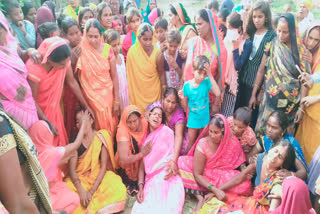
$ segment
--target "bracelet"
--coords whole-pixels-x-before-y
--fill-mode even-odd
[[[299,111],[303,112],[304,113],[306,112],[302,109],[304,108],[299,107],[298,110]]]
[[[208,189],[209,190],[211,191],[211,188],[214,186],[211,184],[207,187]]]
[[[144,185],[144,182],[140,182],[138,185],[139,188],[140,185]]]
[[[29,57],[30,52],[36,50],[35,48],[30,48],[27,50],[27,54]]]
[[[162,88],[166,88],[168,86],[166,85],[162,85]]]
[[[116,101],[115,99],[114,104],[120,104],[120,101]]]

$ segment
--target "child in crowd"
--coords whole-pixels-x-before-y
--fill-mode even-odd
[[[30,21],[26,20],[24,20],[24,16],[23,15],[22,10],[18,2],[14,1],[5,1],[4,5],[5,7],[6,15],[10,23],[10,25],[12,29],[15,33],[15,37],[16,37],[22,49],[25,50],[36,47],[35,46],[36,40],[36,32],[34,26]]]
[[[154,25],[155,31],[155,36],[157,40],[157,46],[160,48],[161,52],[165,51],[167,48],[167,44],[168,46],[166,39],[167,34],[168,30],[168,23],[166,19],[161,17],[160,17],[155,21]]]
[[[178,90],[183,86],[182,76],[185,63],[185,59],[182,58],[178,49],[181,43],[181,36],[178,30],[173,30],[168,33],[167,38],[167,42],[168,46],[161,56],[161,57],[164,62],[164,69],[166,76],[167,87],[172,87]]]
[[[29,21],[33,24],[35,24],[36,16],[37,9],[34,6],[31,2],[24,2],[24,7],[23,5],[22,9],[25,19]]]
[[[210,68],[210,62],[208,58],[204,55],[200,55],[194,58],[193,67],[194,78],[186,82],[183,87],[183,95],[180,91],[180,97],[182,100],[184,107],[188,105],[188,110],[189,116],[187,124],[188,130],[189,139],[189,143],[187,149],[188,152],[193,145],[201,129],[205,127],[209,122],[210,118],[209,105],[209,91],[213,92],[216,96],[220,96],[220,89],[213,77]]]
[[[120,49],[121,47],[125,36],[124,31],[124,27],[122,22],[121,17],[116,15],[117,16],[113,16],[113,22],[112,20],[113,25],[113,29],[117,31],[119,33],[120,37]]]
[[[40,34],[42,40],[46,40],[44,39],[52,37],[56,36],[60,36],[60,31],[57,24],[52,22],[46,22],[37,27],[37,31],[39,32],[39,36]]]
[[[251,110],[247,107],[240,107],[234,112],[233,116],[231,116],[227,118],[231,129],[233,134],[234,135],[238,138],[241,145],[246,156],[247,161],[249,161],[248,156],[256,142],[257,142],[256,137],[256,136],[253,130],[249,125],[251,121]]]
[[[121,112],[123,111],[125,107],[129,105],[129,101],[128,84],[126,72],[126,67],[123,55],[121,54],[120,53],[120,47],[121,49],[120,42],[120,35],[117,31],[113,29],[109,29],[103,34],[104,40],[107,43],[112,47],[113,52],[116,59],[116,65],[119,83],[119,90],[120,106]]]

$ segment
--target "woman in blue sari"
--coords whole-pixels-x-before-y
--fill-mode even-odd
[[[287,117],[285,113],[280,111],[273,111],[270,115],[267,121],[266,131],[266,135],[259,139],[258,138],[258,142],[251,152],[251,155],[259,153],[264,151],[264,152],[268,153],[271,148],[275,145],[278,145],[281,140],[286,140],[290,142],[294,149],[296,154],[295,167],[289,171],[287,170],[279,170],[281,171],[279,176],[287,177],[289,174],[294,175],[306,181],[307,175],[307,166],[303,152],[301,147],[299,143],[292,134],[287,134],[287,129],[290,125]]]
[[[143,22],[145,22],[149,24],[151,24],[148,18],[149,15],[153,9],[157,7],[157,3],[156,0],[148,0],[148,5],[147,3],[146,9],[141,12],[143,18]]]

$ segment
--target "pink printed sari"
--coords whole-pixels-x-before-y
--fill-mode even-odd
[[[35,64],[29,59],[26,64],[29,73],[27,78],[32,81],[39,84],[38,91],[36,97],[36,101],[43,112],[47,116],[48,120],[56,126],[59,131],[59,136],[55,137],[54,142],[54,146],[63,146],[67,144],[68,140],[64,124],[64,122],[60,106],[60,102],[66,73],[67,69],[71,69],[70,63],[63,69],[52,68],[49,73],[40,65]],[[42,42],[38,50],[43,58],[42,64],[46,63],[49,55],[57,48],[68,43],[64,39],[57,37],[53,37],[47,39]]]
[[[172,130],[168,127],[164,125],[159,125],[161,126],[148,135],[143,141],[142,145],[152,142],[153,148],[151,152],[146,156],[143,159],[145,170],[145,174],[144,199],[141,204],[137,202],[133,205],[132,214],[137,214],[154,213],[159,214],[168,213],[172,214],[181,213],[183,207],[185,194],[182,182],[180,176],[175,176],[171,177],[167,180],[164,179],[168,162],[173,158],[174,148],[174,135]]]
[[[38,121],[37,111],[32,94],[31,89],[27,81],[27,72],[26,67],[24,63],[20,58],[17,53],[17,44],[11,34],[6,19],[0,11],[0,22],[4,27],[7,31],[6,42],[7,40],[7,46],[0,46],[0,94],[6,98],[1,101],[3,105],[5,110],[13,116],[27,129],[34,123]]]
[[[240,173],[240,171],[236,170],[241,164],[245,162],[245,156],[241,146],[237,138],[232,135],[227,119],[221,114],[214,115],[220,118],[223,122],[224,126],[223,135],[219,147],[216,152],[212,157],[207,158],[205,168],[203,173],[211,184],[217,187],[219,187],[233,177]],[[201,194],[207,191],[206,188],[199,186],[195,179],[193,175],[193,156],[195,149],[199,149],[199,145],[201,142],[207,144],[208,142],[203,141],[203,138],[208,135],[208,132],[209,124],[202,132],[188,154],[188,156],[183,156],[179,158],[178,163],[179,171],[183,181],[185,189],[191,193],[197,193]],[[227,191],[229,193],[233,193],[241,195],[251,195],[252,191],[251,182],[248,180],[232,188]],[[205,150],[203,147],[200,149]]]

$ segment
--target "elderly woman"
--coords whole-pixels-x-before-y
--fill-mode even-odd
[[[298,141],[291,134],[287,133],[287,129],[289,125],[288,119],[285,113],[277,111],[271,113],[267,121],[266,135],[260,139],[256,145],[252,150],[249,155],[255,154],[260,152],[264,152],[268,153],[271,148],[275,145],[279,144],[279,142],[283,139],[287,140],[291,143],[295,150],[296,154],[295,166],[290,170],[280,170],[279,176],[283,177],[291,175],[295,175],[301,179],[306,180],[307,176],[307,165],[304,156],[303,152]]]
[[[203,130],[194,146],[192,147],[187,156],[180,157],[178,161],[179,171],[183,181],[186,192],[188,192],[195,195],[198,200],[198,204],[193,211],[198,211],[202,206],[205,200],[213,194],[220,200],[226,199],[226,195],[224,191],[231,193],[242,195],[250,195],[252,192],[251,184],[249,180],[235,184],[235,181],[226,188],[222,189],[220,188],[229,180],[240,173],[237,169],[246,162],[245,155],[237,138],[232,135],[227,119],[223,115],[217,114],[213,118],[207,127]]]
[[[141,113],[137,107],[133,105],[128,105],[122,113],[116,136],[117,142],[117,152],[119,163],[120,168],[118,169],[118,173],[121,177],[124,183],[127,187],[127,191],[130,195],[138,192],[138,186],[137,181],[138,175],[139,161],[144,157],[150,153],[152,146],[151,142],[145,146],[141,147],[142,140],[147,131],[148,124]]]
[[[114,173],[116,165],[113,147],[113,142],[111,136],[107,130],[102,130],[96,131],[93,127],[93,120],[89,120],[91,122],[87,124],[84,131],[84,136],[80,146],[76,153],[69,162],[69,172],[70,176],[65,180],[69,188],[74,192],[79,194],[81,203],[74,212],[78,214],[85,213],[116,213],[124,210],[126,199],[126,190],[120,176],[119,176]],[[81,127],[82,121],[82,116],[85,112],[81,109],[76,114],[76,125],[78,129]]]
[[[172,130],[163,124],[164,122],[164,113],[160,104],[150,105],[148,111],[148,131],[142,142],[142,145],[146,145],[150,143],[153,145],[152,151],[139,162],[138,183],[139,191],[137,197],[137,202],[133,205],[132,214],[143,213],[167,213],[178,214],[182,212],[185,197],[182,180],[178,175],[166,178],[168,163],[172,160],[174,152],[174,135]]]
[[[310,64],[301,58],[305,48],[300,44],[299,35],[296,34],[295,21],[294,16],[289,13],[285,13],[278,18],[277,29],[277,39],[275,39],[266,46],[265,52],[255,80],[254,86],[248,107],[252,107],[258,104],[257,99],[258,92],[263,84],[263,96],[259,110],[259,115],[255,131],[256,131],[258,137],[264,136],[268,117],[272,111],[280,111],[285,112],[289,120],[290,128],[290,133],[294,133],[294,126],[293,122],[297,123],[303,118],[304,106],[300,100],[304,98],[307,92],[306,87],[300,84],[298,78],[301,71],[310,73]]]

